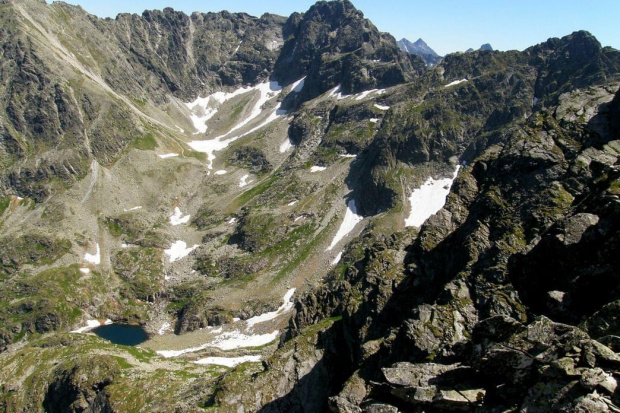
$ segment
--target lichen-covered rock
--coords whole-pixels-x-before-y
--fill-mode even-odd
[[[48,411],[56,411],[79,412],[90,411],[113,412],[104,388],[112,383],[116,375],[120,373],[120,368],[116,360],[108,356],[96,356],[91,358],[68,363],[58,366],[54,375],[54,381],[50,385],[43,403],[44,408]]]

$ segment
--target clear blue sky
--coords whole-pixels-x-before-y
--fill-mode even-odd
[[[603,45],[620,49],[620,0],[442,0],[438,1],[424,0],[351,0],[381,31],[389,32],[398,39],[405,37],[412,41],[422,38],[441,55],[470,48],[477,48],[484,43],[491,43],[494,48],[499,50],[522,49],[544,41],[550,37],[561,37],[577,30],[589,30]],[[227,10],[233,12],[243,11],[256,16],[269,12],[286,16],[295,11],[304,12],[316,1],[310,0],[209,0],[67,0],[68,3],[81,5],[87,11],[101,17],[113,17],[120,12],[140,13],[146,9],[162,9],[168,6],[187,13]]]

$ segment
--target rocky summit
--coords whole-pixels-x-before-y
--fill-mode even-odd
[[[450,54],[429,66],[420,56],[402,51],[392,36],[382,33],[347,0],[320,1],[305,12],[286,17],[225,12],[187,15],[170,8],[102,20],[66,3],[37,0],[1,0],[0,17],[0,410],[8,412],[439,412],[450,411],[599,412],[620,410],[620,89],[620,53],[582,31],[550,39],[522,51],[499,52],[487,47],[472,52]]]
[[[442,57],[437,54],[433,49],[429,47],[423,39],[419,39],[413,43],[404,38],[396,42],[401,50],[406,51],[404,52],[415,54],[419,56],[426,62],[428,66],[432,67],[441,61]]]

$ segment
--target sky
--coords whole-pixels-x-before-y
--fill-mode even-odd
[[[351,0],[354,5],[382,31],[391,33],[397,40],[404,37],[412,41],[421,38],[440,55],[472,48],[476,49],[488,42],[497,50],[521,50],[544,41],[551,37],[561,37],[578,30],[588,30],[604,45],[620,49],[620,0],[442,0],[438,1],[424,0]],[[296,11],[304,12],[316,1],[308,0],[150,0],[66,0],[67,3],[81,5],[86,11],[101,17],[112,17],[121,12],[140,13],[144,10],[162,9],[167,6],[188,13],[195,11],[205,12],[227,10],[231,12],[245,12],[258,17],[266,12],[287,16]]]

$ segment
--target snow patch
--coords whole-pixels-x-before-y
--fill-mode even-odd
[[[380,110],[385,111],[389,110],[391,108],[388,106],[378,104],[374,104],[374,107]]]
[[[251,181],[249,183],[247,180],[249,177],[249,175],[247,174],[240,179],[239,187],[243,188],[244,187],[248,185]]]
[[[271,332],[273,333],[254,335],[247,335],[237,331],[227,332],[223,333],[209,344],[207,345],[209,346],[218,348],[222,350],[232,350],[241,348],[258,347],[268,344],[275,340],[279,334],[278,330]]]
[[[379,119],[377,118],[371,118],[370,121],[372,123],[378,123],[379,121]]]
[[[283,143],[281,144],[279,149],[280,153],[284,153],[286,152],[293,147],[293,145],[290,139],[290,138],[287,137]]]
[[[295,205],[300,201],[296,200],[294,201],[293,201],[286,205],[289,206],[293,206]]]
[[[355,158],[358,156],[354,154],[342,154],[340,155],[339,156],[339,157],[344,158]]]
[[[95,265],[99,265],[101,262],[101,258],[100,247],[98,243],[96,249],[96,254],[92,254],[86,253],[84,257],[84,260]]]
[[[86,267],[79,269],[81,273],[86,274],[88,274],[92,271],[88,268],[84,268]]]
[[[124,212],[130,212],[142,209],[142,206],[138,206],[128,209],[124,209]]]
[[[183,216],[182,217],[182,213],[179,207],[175,207],[174,213],[171,217],[170,215],[169,221],[172,226],[175,226],[188,223],[190,219],[190,214]]]
[[[198,360],[194,362],[194,364],[201,365],[220,365],[228,367],[234,367],[245,362],[257,362],[261,361],[261,355],[250,355],[248,356],[236,357],[232,358],[222,357],[209,357]]]
[[[207,129],[206,122],[212,118],[218,111],[220,105],[235,97],[252,91],[254,88],[249,87],[245,88],[240,88],[232,92],[217,92],[203,98],[199,97],[194,101],[185,104],[191,112],[190,119],[197,132],[193,134],[197,134],[206,133]]]
[[[371,94],[376,93],[380,91],[379,89],[372,89],[374,90],[370,90],[359,93],[355,98],[355,100],[359,101],[364,99]]]
[[[195,245],[189,248],[188,248],[186,243],[183,241],[177,241],[173,243],[169,249],[164,250],[164,253],[169,256],[170,263],[172,263],[183,258],[187,256],[199,246]]]
[[[352,231],[359,222],[363,220],[363,217],[357,214],[357,209],[354,198],[348,202],[347,209],[344,219],[337,233],[329,247],[325,251],[330,251],[348,234]]]
[[[179,155],[175,153],[170,153],[166,154],[158,155],[161,159],[166,159],[176,157],[180,156]]]
[[[343,95],[342,93],[342,89],[341,85],[338,85],[338,86],[331,90],[328,96],[329,97],[331,98],[334,97],[338,100],[346,99],[347,98],[351,96],[349,95]]]
[[[342,258],[343,252],[340,252],[334,259],[331,263],[334,266],[338,264]]]
[[[445,89],[446,88],[457,85],[461,83],[467,82],[467,79],[460,79],[462,80],[458,80],[448,83],[450,84],[445,85]]]
[[[291,300],[296,290],[295,288],[291,288],[286,293],[283,298],[283,304],[275,311],[265,313],[258,316],[253,317],[246,320],[247,327],[252,329],[255,324],[261,323],[272,320],[276,318],[280,315],[292,310],[294,304],[292,300]]]
[[[313,166],[310,168],[310,172],[312,173],[319,172],[323,171],[327,169],[326,167],[317,166]]]
[[[232,225],[236,223],[237,219],[235,218],[231,218],[227,223]]]
[[[164,350],[156,351],[156,353],[164,357],[165,358],[172,358],[180,356],[184,354],[197,352],[205,349],[209,346],[206,344],[198,347],[194,347],[180,350]]]
[[[77,329],[69,332],[73,333],[84,333],[92,330],[102,325],[98,320],[87,320],[86,322],[86,326]],[[113,323],[112,320],[106,319],[108,320],[105,320],[103,325],[109,325]]]
[[[169,322],[165,322],[160,328],[158,331],[159,336],[160,335],[164,335],[167,331],[173,331],[171,324]]]
[[[292,84],[291,93],[300,93],[302,90],[304,86],[306,77],[303,77],[303,78],[297,81]]]
[[[259,98],[252,109],[249,115],[223,135],[211,139],[199,141],[192,141],[187,144],[198,152],[202,152],[207,154],[208,168],[212,169],[213,160],[215,159],[215,152],[223,150],[235,141],[262,128],[277,119],[289,113],[281,108],[281,102],[278,103],[272,113],[259,125],[240,135],[228,137],[234,132],[248,125],[263,113],[263,105],[276,96],[282,91],[282,87],[274,81],[259,84],[250,88],[242,88],[232,94],[241,94],[256,90],[259,94]],[[209,119],[218,111],[215,108],[215,112],[209,115]],[[218,94],[216,93],[208,98],[213,98]],[[203,130],[206,132],[206,125]]]
[[[246,335],[238,331],[226,332],[220,334],[220,335],[210,342],[197,347],[195,347],[179,350],[161,350],[156,353],[166,358],[174,358],[189,353],[194,353],[205,349],[209,347],[215,347],[224,350],[232,350],[241,348],[256,347],[262,346],[270,343],[276,339],[279,333],[277,330],[271,333],[260,335]]]
[[[256,347],[262,346],[270,343],[276,339],[279,333],[278,329],[268,334],[245,334],[237,330],[222,332],[222,327],[212,330],[212,326],[207,328],[213,334],[218,334],[213,340],[200,346],[179,350],[167,350],[157,351],[157,353],[166,358],[177,357],[184,354],[197,352],[205,349],[209,347],[213,347],[227,351],[241,348]],[[245,321],[246,329],[251,329],[257,324],[272,320],[292,310],[294,305],[292,298],[296,290],[295,288],[290,288],[283,297],[283,304],[275,311],[262,314],[251,318]],[[218,364],[218,363],[205,362],[197,364]],[[237,360],[254,361],[241,358],[234,358]],[[233,321],[236,322],[242,321],[236,317]],[[208,358],[202,360],[212,360],[215,358]],[[160,328],[160,335],[162,330]]]
[[[444,206],[451,187],[454,180],[457,177],[460,166],[457,166],[456,170],[451,178],[447,178],[436,180],[431,177],[419,188],[415,189],[409,197],[409,201],[411,205],[411,211],[409,217],[405,219],[405,226],[410,226],[421,227],[424,222],[431,216],[438,212]]]
[[[185,133],[185,130],[180,127],[181,126],[175,125],[174,125],[177,130],[181,133]]]
[[[220,175],[224,175],[228,172],[225,170],[219,170],[215,172],[215,175],[222,176]]]

